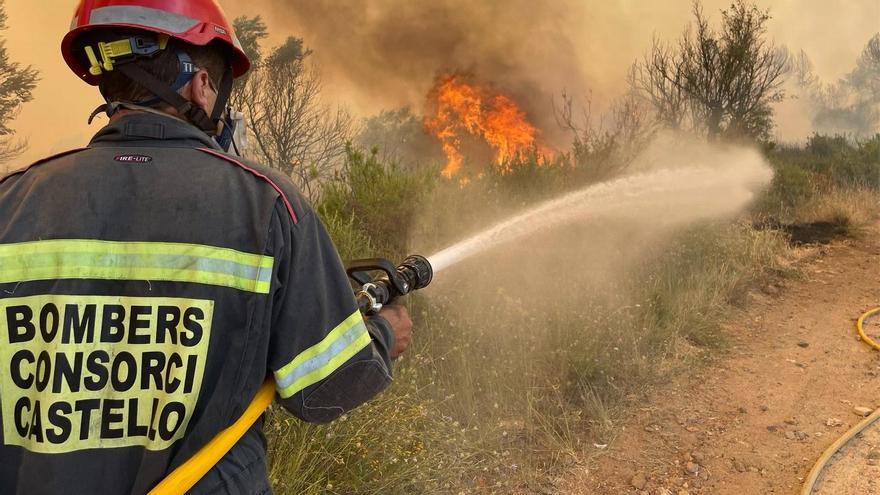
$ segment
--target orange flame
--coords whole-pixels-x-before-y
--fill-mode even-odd
[[[448,75],[439,79],[429,95],[430,105],[434,115],[426,117],[425,124],[428,131],[440,140],[448,161],[441,174],[451,179],[460,171],[464,158],[461,148],[462,138],[468,135],[482,139],[494,151],[494,164],[503,173],[510,172],[510,162],[536,148],[539,132],[527,119],[525,114],[511,98],[493,91],[486,87],[467,82],[459,75]],[[540,155],[547,156],[550,152],[542,151]]]

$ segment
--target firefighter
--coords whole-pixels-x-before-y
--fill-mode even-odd
[[[235,122],[227,106],[233,81],[251,66],[222,10],[214,0],[81,0],[71,29],[62,42],[63,57],[79,78],[100,88],[110,120],[85,148],[50,157],[0,180],[0,408],[3,440],[0,446],[0,494],[145,493],[240,416],[268,374],[275,378],[278,402],[292,414],[308,422],[326,423],[374,397],[391,383],[391,361],[408,348],[412,324],[404,307],[390,306],[366,322],[358,310],[338,254],[315,212],[287,177],[226,152],[234,147]],[[259,421],[194,488],[192,493],[270,494],[265,461],[266,447]]]

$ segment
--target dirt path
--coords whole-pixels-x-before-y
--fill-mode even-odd
[[[855,407],[880,407],[880,354],[857,340],[853,326],[855,318],[866,309],[880,305],[880,229],[875,229],[867,240],[829,245],[803,267],[805,279],[786,281],[784,288],[756,294],[746,313],[737,316],[725,327],[734,344],[730,351],[713,364],[652,391],[627,422],[605,456],[598,457],[591,470],[578,472],[569,481],[561,493],[582,494],[798,494],[803,480],[822,451],[850,427],[862,419],[853,412]],[[816,493],[837,495],[880,493],[878,460],[869,460],[869,447],[849,450],[826,477],[826,486]],[[880,434],[866,439],[876,444]]]

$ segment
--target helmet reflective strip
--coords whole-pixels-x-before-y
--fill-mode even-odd
[[[236,48],[243,49],[241,44],[240,41],[235,33],[231,33],[231,37],[233,42],[233,44]]]
[[[119,23],[139,25],[173,33],[183,33],[202,23],[196,19],[156,9],[136,6],[110,6],[94,9],[91,13],[88,25],[115,24]]]

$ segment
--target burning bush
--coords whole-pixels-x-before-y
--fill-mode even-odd
[[[454,74],[439,78],[429,96],[429,113],[425,121],[426,129],[441,142],[448,161],[442,172],[445,177],[450,178],[460,174],[465,158],[462,150],[470,136],[492,149],[492,165],[502,172],[509,172],[513,163],[533,150],[540,149],[540,156],[549,158],[553,154],[539,142],[540,131],[530,123],[522,109],[509,97],[488,86],[469,81],[465,76]]]

